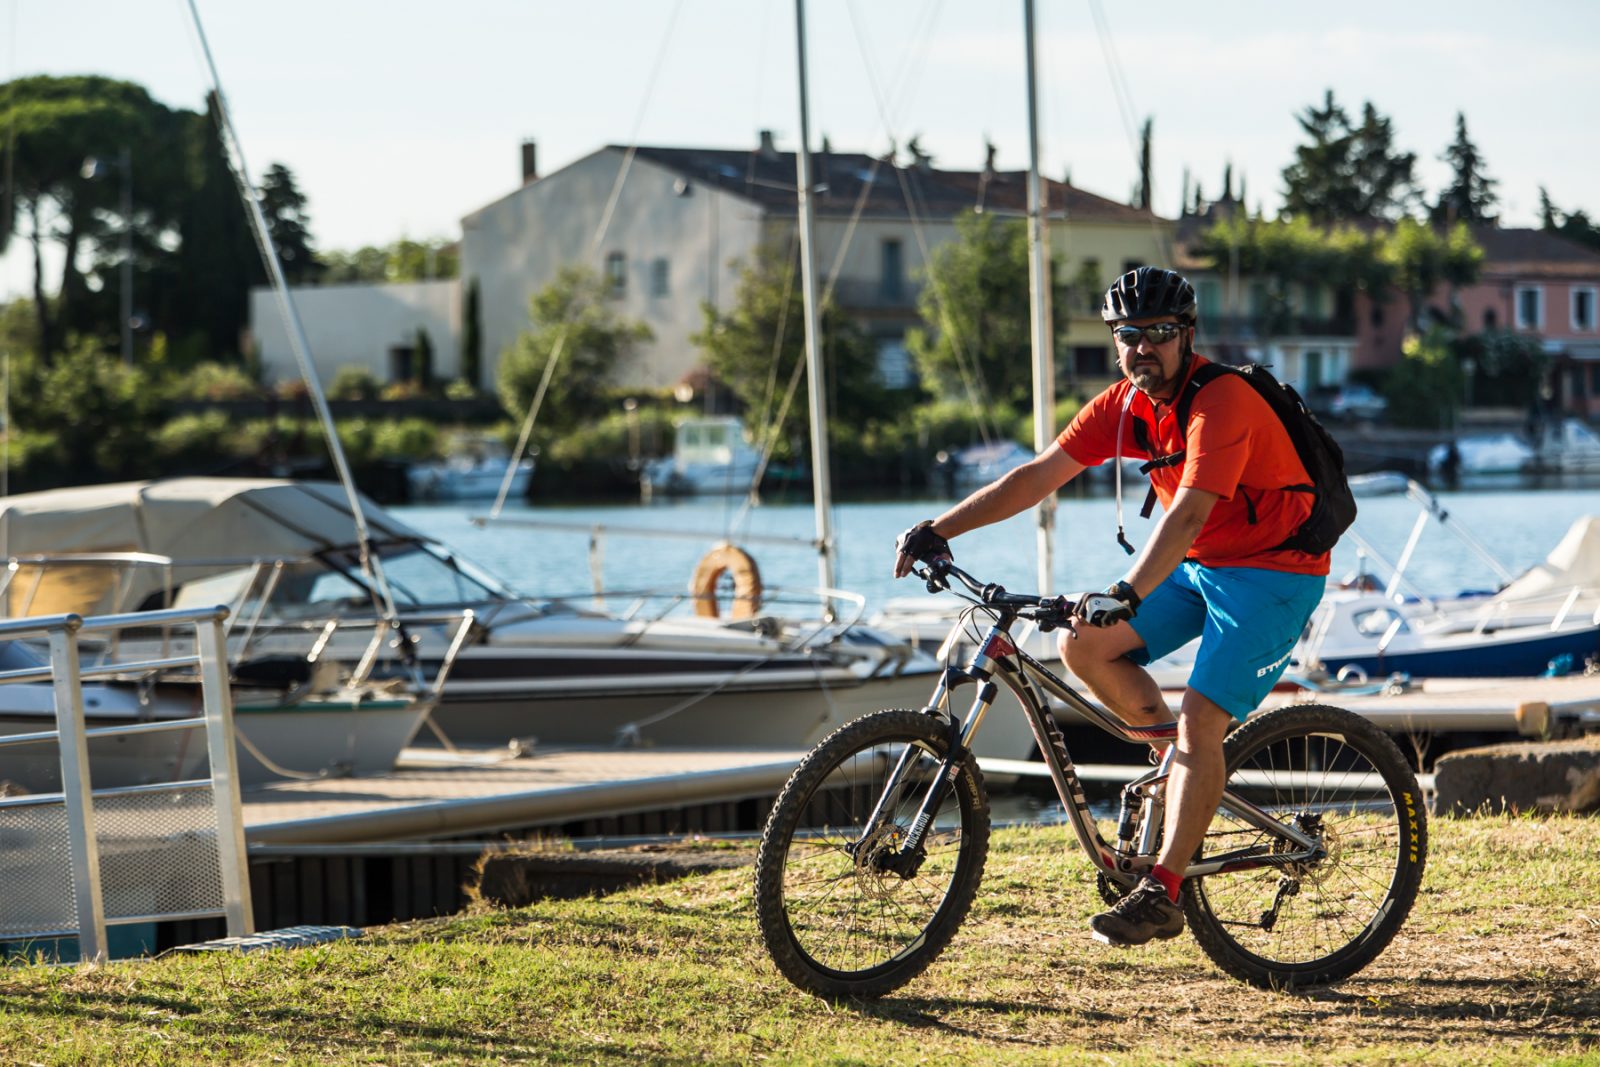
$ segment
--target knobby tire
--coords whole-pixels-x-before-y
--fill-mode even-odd
[[[883,867],[907,831],[949,747],[949,721],[922,711],[890,710],[869,714],[834,731],[801,762],[778,797],[764,831],[756,865],[755,894],[759,927],[766,947],[778,969],[799,988],[827,998],[882,996],[906,984],[928,967],[946,947],[968,913],[981,881],[990,830],[988,798],[975,758],[968,752],[925,839],[926,858],[909,878]],[[862,836],[891,771],[909,744],[919,754],[887,815],[863,846]]]
[[[1280,708],[1250,721],[1232,733],[1224,744],[1229,788],[1279,818],[1315,832],[1327,850],[1325,857],[1306,863],[1273,862],[1287,847],[1222,810],[1214,817],[1200,856],[1254,849],[1263,866],[1186,880],[1183,904],[1190,929],[1204,951],[1223,971],[1258,987],[1285,990],[1337,982],[1363,969],[1387,946],[1405,920],[1417,896],[1426,859],[1428,823],[1415,777],[1395,743],[1372,723],[1341,709],[1314,704]]]

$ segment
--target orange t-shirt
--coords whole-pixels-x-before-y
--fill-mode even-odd
[[[1194,487],[1220,496],[1186,557],[1208,566],[1243,566],[1323,576],[1329,572],[1329,556],[1273,548],[1292,535],[1311,512],[1312,494],[1281,488],[1311,481],[1286,430],[1273,410],[1249,383],[1229,374],[1207,384],[1194,395],[1185,438],[1179,435],[1175,411],[1164,407],[1158,420],[1153,402],[1123,379],[1085,405],[1056,441],[1069,456],[1088,467],[1111,460],[1117,452],[1117,429],[1131,391],[1132,399],[1122,431],[1121,455],[1126,459],[1146,460],[1185,450],[1183,462],[1151,472],[1150,479],[1163,508],[1169,508],[1179,487]],[[1134,429],[1135,420],[1143,422],[1152,449],[1140,448]],[[1197,355],[1190,360],[1190,374],[1207,360]]]

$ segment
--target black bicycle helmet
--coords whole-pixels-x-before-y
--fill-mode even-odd
[[[1135,319],[1172,315],[1191,326],[1196,320],[1196,296],[1192,285],[1176,272],[1158,267],[1142,266],[1119,277],[1106,292],[1102,310],[1103,321],[1109,323]]]

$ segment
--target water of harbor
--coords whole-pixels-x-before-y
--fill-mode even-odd
[[[782,536],[810,543],[817,531],[809,500],[771,501],[749,508],[740,500],[701,498],[642,504],[507,507],[502,514],[508,522],[476,525],[471,518],[488,514],[488,504],[395,507],[389,510],[418,530],[449,545],[527,596],[585,598],[591,591],[592,530],[597,527],[644,529],[656,534],[604,533],[597,546],[604,587],[613,590],[686,590],[696,562],[718,538],[745,545],[758,562],[765,587],[809,590],[819,586],[817,555],[808,543],[774,544],[753,539]],[[1542,561],[1578,517],[1600,513],[1600,489],[1587,487],[1435,493],[1451,522],[1473,535],[1507,569],[1516,574]],[[869,615],[891,598],[925,596],[916,580],[895,581],[890,574],[895,536],[903,529],[950,506],[951,498],[838,503],[833,510],[837,587],[865,596]],[[1101,588],[1125,573],[1129,558],[1116,543],[1116,506],[1110,495],[1065,497],[1058,503],[1053,587],[1057,592]],[[976,575],[1020,592],[1037,587],[1034,518],[1027,512],[1003,523],[962,536],[953,544],[958,563]],[[1437,522],[1430,520],[1406,571],[1420,589],[1433,594],[1501,585],[1493,570]],[[1402,552],[1420,508],[1404,495],[1361,499],[1357,530],[1391,561]],[[1145,494],[1141,483],[1131,483],[1125,494],[1124,515],[1131,542],[1142,545],[1154,523],[1137,515]],[[1338,577],[1358,567],[1357,546],[1348,536],[1334,551],[1333,574]],[[579,530],[550,530],[516,525],[521,521],[568,524]],[[699,540],[666,535],[679,530],[704,534]]]

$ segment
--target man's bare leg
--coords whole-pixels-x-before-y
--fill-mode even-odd
[[[1180,877],[1191,861],[1202,840],[1222,797],[1226,775],[1222,739],[1235,720],[1228,712],[1195,690],[1186,690],[1180,710],[1177,747],[1168,783],[1162,848],[1156,863]]]
[[[1132,725],[1152,725],[1168,721],[1171,717],[1159,687],[1144,668],[1125,658],[1127,653],[1143,647],[1143,641],[1130,625],[1124,622],[1108,628],[1081,626],[1076,634],[1064,630],[1057,644],[1066,666],[1089,687],[1093,694],[1124,721]]]

